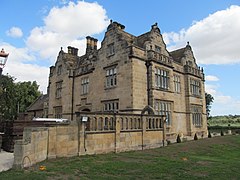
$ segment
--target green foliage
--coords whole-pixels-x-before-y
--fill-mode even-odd
[[[197,134],[195,132],[194,139],[194,140],[198,140]]]
[[[208,124],[210,127],[213,126],[219,126],[234,127],[240,127],[240,116],[238,115],[226,115],[224,116],[214,116],[210,118],[212,119],[208,119]]]
[[[11,76],[7,75],[1,75],[0,78],[0,119],[3,120],[12,120],[16,119],[18,112],[25,112],[27,107],[40,95],[40,91],[39,93],[38,88],[39,87],[36,82],[37,81],[31,82],[21,82],[15,83],[15,78]]]
[[[224,136],[224,133],[221,129],[221,136]]]
[[[207,93],[205,93],[206,105],[207,118],[208,117],[210,117],[210,113],[211,107],[212,104],[214,99],[212,95]]]
[[[21,112],[25,112],[28,106],[29,107],[36,99],[36,98],[40,96],[40,92],[38,91],[38,87],[39,87],[35,81],[31,82],[29,81],[27,82],[19,82],[15,84],[17,93],[18,103],[18,111]]]
[[[178,133],[177,140],[176,139],[177,143],[181,143],[181,139],[179,134]]]

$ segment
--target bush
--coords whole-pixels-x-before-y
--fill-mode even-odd
[[[221,131],[221,136],[224,136],[224,134],[222,130]]]
[[[197,134],[195,132],[194,140],[198,140]]]
[[[208,138],[212,138],[212,136],[209,130],[208,132]]]
[[[179,134],[178,133],[177,140],[176,139],[177,143],[181,143],[181,139]]]

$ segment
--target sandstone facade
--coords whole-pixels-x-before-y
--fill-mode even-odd
[[[107,29],[105,36],[101,44],[101,48],[97,50],[97,39],[88,36],[86,52],[83,56],[78,56],[78,49],[73,47],[68,47],[68,52],[60,51],[57,58],[55,65],[50,68],[48,92],[49,97],[48,104],[48,117],[55,118],[65,118],[71,120],[76,120],[76,112],[84,111],[95,112],[104,112],[125,113],[140,114],[145,107],[151,107],[156,115],[165,115],[167,119],[166,138],[173,139],[179,134],[183,136],[192,136],[196,133],[200,136],[207,136],[207,130],[204,81],[204,75],[203,71],[197,64],[191,47],[189,43],[184,47],[172,52],[168,52],[157,24],[152,25],[151,30],[139,36],[135,36],[126,32],[123,25],[116,22],[111,22]]]

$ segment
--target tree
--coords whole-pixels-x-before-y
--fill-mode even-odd
[[[13,119],[16,117],[16,112],[17,114],[16,107],[16,94],[14,80],[16,80],[12,77],[8,75],[7,76],[1,75],[0,78],[0,119],[6,120]]]
[[[29,82],[21,82],[15,83],[15,78],[11,76],[7,75],[1,75],[0,78],[0,119],[5,120],[12,120],[16,119],[18,113],[21,112],[25,112],[27,108],[40,94],[39,90],[38,92],[38,87],[39,87],[36,82],[37,81],[32,82],[28,81]]]
[[[16,88],[17,104],[18,113],[19,112],[25,112],[28,106],[29,107],[32,103],[32,102],[36,100],[36,98],[40,96],[40,92],[38,90],[39,86],[38,86],[36,81],[31,82],[29,81],[27,82],[19,82],[15,84]]]
[[[208,119],[210,116],[211,105],[212,105],[214,99],[212,95],[211,94],[205,93],[206,105],[206,110]]]

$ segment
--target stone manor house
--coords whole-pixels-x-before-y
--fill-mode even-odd
[[[161,32],[156,23],[151,27],[150,31],[139,36],[135,36],[126,32],[124,25],[112,21],[105,32],[105,36],[101,44],[101,48],[97,50],[97,39],[90,36],[86,37],[86,52],[83,56],[78,56],[78,48],[68,46],[68,52],[65,52],[61,49],[58,55],[55,65],[50,67],[48,91],[48,95],[44,97],[45,102],[38,112],[30,107],[29,113],[34,112],[33,116],[53,118],[65,118],[71,120],[76,120],[76,112],[115,113],[142,114],[147,110],[147,113],[166,116],[166,134],[173,135],[181,134],[185,136],[192,136],[196,133],[206,136],[207,130],[207,126],[205,100],[204,75],[203,71],[197,64],[191,47],[188,42],[186,47],[170,52],[166,48]]]

